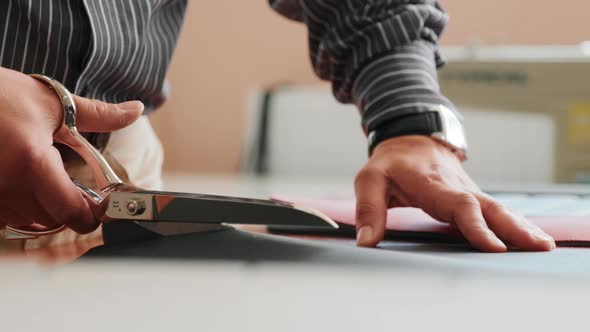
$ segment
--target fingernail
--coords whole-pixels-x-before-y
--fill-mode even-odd
[[[360,246],[368,246],[369,244],[372,240],[373,231],[371,226],[362,226],[357,232],[357,244]]]
[[[125,102],[117,104],[117,108],[118,107],[123,110],[128,111],[133,111],[138,110],[142,112],[144,111],[144,105],[142,102],[138,101],[129,101]]]
[[[550,242],[553,249],[554,247],[555,249],[555,241],[552,237],[545,233],[540,232],[536,231],[538,232],[534,232],[533,235],[536,239],[541,240],[539,241]]]
[[[496,243],[499,247],[501,247],[505,249],[507,249],[507,248],[506,244],[497,237],[494,235],[490,234],[489,237],[492,241]]]

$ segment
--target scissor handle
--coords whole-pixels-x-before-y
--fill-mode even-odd
[[[36,74],[31,74],[32,77],[46,84],[55,91],[59,98],[63,109],[63,120],[61,124],[54,133],[54,141],[67,145],[82,157],[92,170],[96,183],[102,192],[108,194],[124,183],[117,175],[99,151],[86,140],[78,131],[76,125],[76,107],[74,99],[72,95],[67,88],[57,81],[47,76]],[[61,225],[56,227],[48,227],[38,224],[34,224],[22,229],[16,227],[6,226],[3,236],[7,239],[33,239],[42,236],[58,233],[64,230],[65,226]],[[73,180],[75,184],[93,204],[93,208],[98,207],[101,202],[101,196],[95,193],[81,184]]]
[[[32,74],[31,76],[45,83],[55,91],[59,97],[63,108],[63,120],[61,126],[54,132],[54,141],[67,145],[82,157],[92,170],[94,177],[99,189],[104,192],[109,192],[123,183],[99,151],[86,140],[78,131],[76,125],[76,107],[74,99],[72,95],[67,88],[57,81],[47,76],[36,74]]]

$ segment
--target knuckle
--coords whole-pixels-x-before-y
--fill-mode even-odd
[[[60,224],[66,224],[68,225],[75,224],[79,221],[82,214],[81,210],[79,208],[72,206],[63,205],[57,209],[55,214],[56,218],[56,222]]]
[[[463,193],[456,194],[455,201],[456,206],[460,208],[481,208],[480,205],[479,201],[477,199],[474,195],[470,193],[465,192]]]
[[[406,171],[415,170],[416,168],[416,161],[409,157],[405,156],[395,159],[394,165],[393,169],[401,171]]]
[[[358,172],[356,176],[354,181],[355,187],[359,188],[358,187],[366,184],[366,183],[371,181],[377,177],[380,173],[380,171],[376,168],[372,166],[366,166]]]
[[[41,162],[44,157],[44,153],[42,149],[41,149],[33,143],[28,141],[20,142],[20,145],[17,150],[18,152],[18,157],[20,161],[21,170],[26,172],[37,169],[41,163]]]
[[[416,207],[421,208],[438,219],[442,219],[446,222],[450,217],[451,212],[455,203],[452,197],[453,193],[446,189],[435,186],[423,186],[417,185],[420,189],[417,194],[413,195]]]
[[[441,174],[440,172],[432,170],[424,174],[424,179],[426,183],[430,185],[434,184],[443,183],[445,182],[445,180]]]
[[[73,196],[69,193],[63,196],[62,199],[63,204],[59,205],[60,206],[54,208],[53,213],[57,223],[70,225],[73,224],[78,224],[85,221],[85,217],[89,212],[89,207],[85,206],[84,202],[82,197]]]
[[[355,175],[354,184],[355,188],[357,188],[363,185],[363,183],[367,180],[365,180],[367,176],[366,174],[367,170],[363,169],[362,170],[358,172],[356,176]]]
[[[500,214],[505,213],[508,211],[507,210],[503,205],[498,202],[494,200],[493,200],[488,203],[487,208],[490,214]]]
[[[384,162],[384,168],[386,169],[387,175],[393,178],[400,175],[404,175],[406,176],[416,174],[416,163],[409,158],[402,156],[395,156],[395,157]]]
[[[72,209],[68,211],[62,211],[62,219],[57,223],[66,225],[78,233],[83,234],[89,233],[94,230],[94,220],[92,219],[89,220],[87,211],[80,209]]]
[[[465,231],[470,233],[472,235],[480,234],[485,235],[493,235],[494,233],[490,230],[484,224],[476,223],[470,223],[468,228]]]
[[[80,234],[88,234],[92,232],[97,229],[100,224],[97,220],[91,220],[93,221],[87,223],[81,224],[79,224],[75,231]]]
[[[93,111],[100,114],[105,113],[107,110],[107,105],[103,102],[99,100],[93,99],[90,100],[90,105],[91,111]]]
[[[376,204],[369,202],[358,202],[356,208],[356,216],[357,220],[365,220],[369,217],[372,217],[378,210],[378,208]]]

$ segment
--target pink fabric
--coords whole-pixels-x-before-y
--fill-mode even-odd
[[[461,237],[457,230],[449,225],[438,221],[419,209],[413,208],[393,208],[388,211],[387,224],[387,230],[396,232],[431,233],[446,235],[453,238]],[[590,217],[550,217],[536,216],[527,218],[537,225],[554,238],[557,242],[568,243],[585,246],[590,246]],[[354,200],[308,199],[304,198],[276,195],[272,198],[318,210],[340,224],[355,225],[355,204]]]

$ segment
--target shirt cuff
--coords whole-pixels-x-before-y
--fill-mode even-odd
[[[434,44],[419,40],[410,44],[398,47],[392,52],[378,58],[362,68],[357,76],[352,89],[352,96],[362,116],[363,127],[366,134],[387,122],[390,123],[397,118],[429,111],[433,105],[443,105],[456,112],[456,108],[440,91],[436,69],[440,64]],[[460,114],[456,114],[460,120]]]

